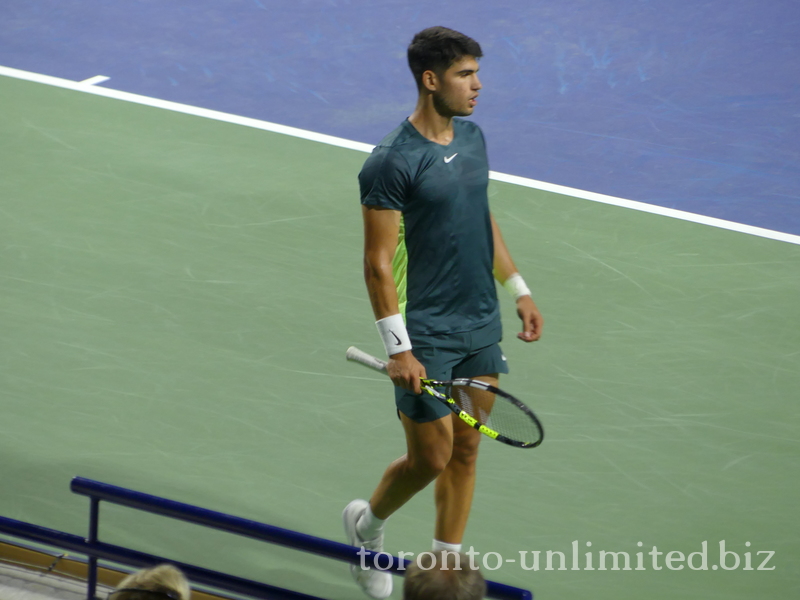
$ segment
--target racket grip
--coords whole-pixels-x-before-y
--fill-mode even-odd
[[[380,372],[386,372],[387,362],[377,358],[355,347],[352,346],[346,350],[346,356],[347,360],[357,362],[367,367]]]

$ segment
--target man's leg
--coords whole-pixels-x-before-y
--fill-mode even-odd
[[[407,454],[394,461],[386,470],[370,501],[370,506],[374,515],[380,519],[386,519],[418,492],[439,476],[450,462],[453,450],[453,420],[448,416],[429,422],[417,423],[401,412],[400,414],[407,441]]]
[[[482,434],[462,421],[458,416],[452,414],[453,444],[453,452],[449,462],[436,481],[435,496],[437,515],[435,530],[435,540],[449,544],[461,544],[471,507],[475,482],[477,455]],[[498,374],[475,378],[497,387]]]
[[[420,423],[414,421],[401,412],[401,418],[406,435],[408,450],[407,454],[393,462],[385,472],[369,503],[363,500],[355,500],[346,506],[343,517],[348,543],[375,551],[383,551],[383,521],[438,476],[448,463],[452,454],[453,434],[452,421],[449,414],[436,420]],[[376,599],[388,598],[392,590],[392,574],[372,569],[365,565],[353,565],[350,570],[357,582],[367,594]]]

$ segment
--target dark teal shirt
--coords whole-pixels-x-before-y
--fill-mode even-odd
[[[499,309],[493,275],[493,239],[487,193],[489,169],[484,138],[478,126],[469,121],[453,119],[454,139],[446,146],[427,140],[407,119],[373,150],[359,174],[362,203],[397,210],[402,213],[403,225],[395,265],[395,279],[401,289],[405,278],[405,290],[398,289],[398,297],[406,299],[405,314],[409,334],[437,334],[473,331],[499,319]],[[404,279],[401,265],[404,251],[408,253]]]

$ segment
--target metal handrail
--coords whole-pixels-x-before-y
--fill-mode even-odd
[[[132,550],[98,541],[91,542],[79,536],[0,516],[0,532],[13,536],[67,550],[88,556],[134,567],[150,567],[154,565],[167,562],[180,568],[193,583],[248,596],[270,600],[323,600],[317,597],[270,585],[210,570],[158,556]],[[96,591],[92,589],[89,597],[93,599]]]
[[[354,564],[360,564],[361,559],[373,561],[376,553],[345,544],[191,505],[81,477],[74,477],[70,485],[72,492],[90,497],[93,503],[102,500],[136,509],[193,523],[239,535],[284,546]],[[533,594],[527,590],[487,580],[487,597],[499,600],[533,600]],[[387,562],[386,570],[402,574],[409,561],[381,552],[381,570]],[[92,510],[92,521],[89,532],[97,532],[97,510]]]
[[[288,547],[356,564],[362,559],[358,554],[359,548],[342,543],[247,519],[144,493],[80,477],[74,477],[70,486],[72,492],[119,505],[236,534],[254,539]],[[399,558],[392,557],[391,570],[400,571]],[[362,555],[371,559],[374,553],[370,551],[362,551]],[[403,566],[409,562],[403,558]],[[384,559],[388,562],[389,555]]]

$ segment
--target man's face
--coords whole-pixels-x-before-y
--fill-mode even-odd
[[[479,69],[478,61],[473,57],[467,56],[457,61],[444,72],[441,77],[437,77],[438,85],[433,95],[434,106],[439,114],[446,117],[461,116],[468,116],[472,114],[477,103],[478,92],[482,87],[477,73]]]

